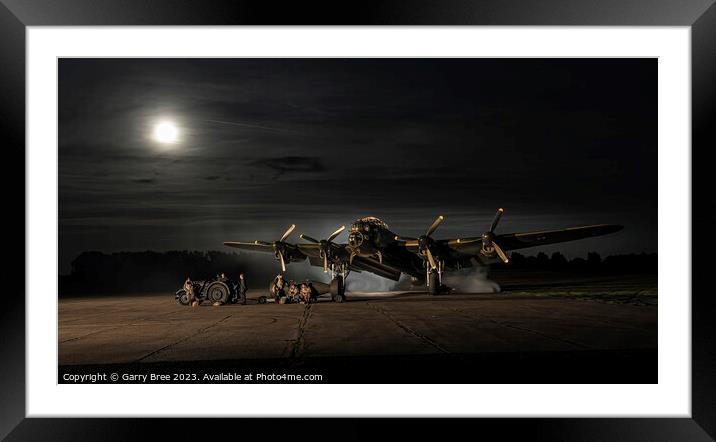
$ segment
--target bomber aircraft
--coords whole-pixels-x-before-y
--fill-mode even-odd
[[[500,207],[488,231],[479,236],[447,239],[434,239],[432,235],[445,219],[439,215],[424,234],[416,238],[401,236],[391,231],[386,223],[375,217],[360,218],[351,225],[347,244],[335,243],[335,239],[345,230],[345,226],[340,227],[325,239],[319,240],[304,234],[299,237],[307,242],[293,244],[286,241],[297,226],[291,225],[279,240],[271,242],[262,241],[244,242],[229,241],[223,243],[227,246],[246,250],[273,253],[285,273],[287,263],[304,261],[307,257],[311,265],[323,267],[324,271],[331,274],[330,292],[334,301],[341,302],[345,299],[345,280],[350,272],[368,272],[396,281],[404,274],[411,276],[414,284],[425,284],[428,294],[436,295],[448,289],[442,283],[442,274],[447,271],[476,266],[509,262],[507,251],[569,241],[608,234],[621,230],[624,226],[605,224],[521,233],[495,234],[495,230],[504,211]]]

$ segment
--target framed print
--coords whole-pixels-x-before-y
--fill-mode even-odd
[[[3,7],[3,129],[9,169],[25,176],[5,175],[12,208],[23,206],[24,259],[10,260],[7,279],[23,286],[25,303],[9,298],[4,311],[3,435],[12,440],[50,437],[73,440],[108,430],[119,440],[163,421],[96,418],[277,417],[334,417],[325,424],[359,438],[375,424],[368,417],[478,417],[444,422],[474,431],[503,428],[502,417],[519,418],[510,435],[540,432],[550,438],[710,440],[714,434],[712,302],[692,270],[706,265],[691,253],[708,247],[710,239],[692,227],[692,195],[709,187],[693,182],[693,155],[712,143],[715,8],[708,2],[676,6],[634,3],[609,6],[449,2],[439,7],[425,3],[367,5],[349,17],[311,8],[271,10],[246,3],[198,5],[105,5],[5,1]],[[174,419],[179,434],[201,436],[185,420]],[[257,420],[241,424],[260,433],[273,424]],[[412,432],[428,434],[435,430],[411,420]],[[231,429],[230,419],[214,423]],[[390,422],[398,432],[406,422]]]

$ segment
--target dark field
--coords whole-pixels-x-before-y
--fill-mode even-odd
[[[248,305],[186,307],[175,304],[172,293],[68,298],[59,300],[59,383],[65,373],[194,373],[200,382],[203,374],[237,373],[320,374],[322,383],[657,383],[657,275],[587,275],[524,271],[493,273],[491,277],[501,285],[502,293],[486,294],[455,293],[434,298],[420,292],[348,293],[347,303],[335,304],[326,299],[311,305],[259,305],[250,300]],[[249,299],[264,294],[258,290],[249,292]]]

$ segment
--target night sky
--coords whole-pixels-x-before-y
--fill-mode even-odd
[[[497,233],[604,223],[625,224],[625,229],[615,235],[546,247],[547,252],[558,250],[573,258],[594,251],[607,254],[657,251],[657,63],[655,59],[60,59],[59,70],[59,272],[68,273],[73,258],[85,250],[226,250],[223,240],[276,240],[291,223],[297,223],[294,241],[301,232],[320,238],[364,215],[380,216],[395,232],[410,236],[420,235],[440,213],[447,218],[434,237],[480,235],[488,226],[498,206],[506,209]],[[172,121],[179,130],[177,143],[163,145],[151,137],[159,121]]]

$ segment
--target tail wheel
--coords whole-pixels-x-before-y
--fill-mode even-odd
[[[189,295],[187,294],[185,290],[182,289],[176,293],[176,302],[181,305],[187,306],[190,305],[189,299]]]
[[[427,285],[427,290],[429,294],[434,296],[439,294],[439,287],[438,276],[437,272],[435,272],[431,271],[428,276]]]
[[[330,291],[332,298],[334,302],[341,302],[345,301],[345,284],[344,279],[342,275],[338,275],[331,281],[330,286]]]
[[[228,287],[224,283],[220,282],[213,282],[208,288],[206,293],[206,297],[209,301],[213,303],[218,302],[222,304],[226,303],[229,297],[230,291]]]

